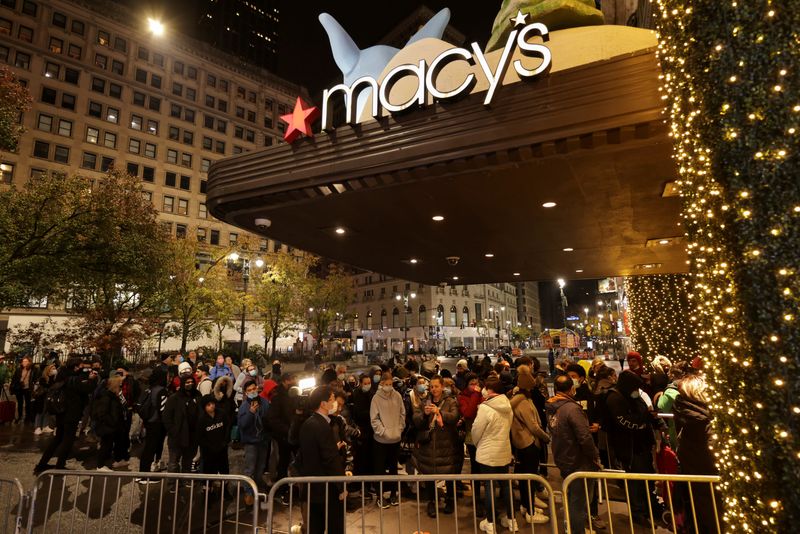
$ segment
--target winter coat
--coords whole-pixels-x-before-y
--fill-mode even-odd
[[[253,400],[245,398],[239,408],[238,415],[238,424],[240,435],[240,442],[243,444],[266,444],[270,437],[267,427],[268,414],[271,410],[270,403],[261,397],[257,397]],[[251,402],[259,402],[258,410],[253,414],[250,410]]]
[[[482,402],[478,408],[478,413],[473,423],[471,432],[473,441],[477,449],[476,454],[476,461],[482,465],[496,467],[505,466],[511,463],[512,457],[511,443],[509,438],[513,419],[513,413],[511,405],[506,395],[497,395]]]
[[[370,419],[375,441],[379,443],[388,444],[399,443],[405,426],[405,409],[402,398],[398,392],[393,389],[390,392],[386,393],[379,387],[371,402],[370,409]]]
[[[12,377],[9,390],[15,394],[20,394],[23,392],[22,375],[23,368],[19,364],[16,369]],[[31,366],[29,369],[29,374],[27,391],[32,392],[36,383],[39,378],[39,371],[37,367]]]
[[[576,389],[574,400],[580,404],[588,421],[591,423],[599,423],[598,414],[596,410],[596,402],[595,397],[585,382]]]
[[[125,421],[125,412],[118,396],[109,390],[104,388],[95,399],[92,404],[91,416],[95,432],[98,437],[102,437],[109,436],[123,429]]]
[[[211,369],[209,375],[212,381],[214,381],[218,378],[222,376],[228,376],[234,378],[233,372],[230,367],[226,364],[219,366],[215,364]]]
[[[663,413],[674,413],[674,405],[679,395],[678,387],[673,383],[670,383],[659,397],[656,404],[658,412]],[[673,447],[677,447],[678,442],[675,421],[674,419],[668,419],[667,423],[669,431],[670,442]]]
[[[225,423],[225,427],[229,436],[232,425],[236,424],[237,416],[237,406],[233,397],[233,382],[230,377],[224,376],[217,380],[214,384],[212,391],[215,401],[216,407],[215,411],[222,417]]]
[[[180,390],[168,397],[162,416],[162,420],[169,439],[169,446],[173,448],[180,447],[189,447],[196,444],[195,440],[196,434],[197,422],[201,409],[199,405],[200,394],[195,390],[188,392],[183,388],[186,378],[192,378],[190,374],[188,377],[182,377]]]
[[[321,415],[315,412],[302,423],[299,432],[298,468],[301,476],[343,476],[345,472],[345,467],[330,423]],[[326,489],[326,484],[314,484],[306,485],[305,490],[310,491],[309,500],[315,503],[326,502],[326,498],[330,500],[336,500],[343,489],[342,483],[331,483]]]
[[[412,421],[417,432],[417,438],[424,432],[431,428],[430,439],[424,443],[416,442],[413,451],[413,455],[419,472],[423,474],[453,474],[463,461],[463,451],[460,458],[456,455],[456,445],[458,439],[456,426],[459,418],[457,403],[453,396],[443,396],[438,403],[434,403],[430,395],[427,400],[413,407]],[[425,403],[430,403],[439,407],[443,423],[441,427],[434,420],[434,414],[425,415],[424,409]]]
[[[654,420],[645,401],[640,398],[632,398],[631,393],[639,389],[643,384],[643,380],[630,371],[624,371],[620,376],[617,385],[608,394],[606,401],[609,446],[624,469],[629,469],[633,456],[650,451],[655,442],[653,431]]]
[[[208,375],[198,382],[197,389],[201,396],[207,395],[211,393],[213,388],[213,382]]]
[[[226,448],[230,439],[230,433],[227,429],[227,423],[225,418],[221,413],[216,410],[213,418],[206,413],[205,410],[201,410],[197,423],[197,442],[200,446],[201,450],[213,453],[218,453]]]
[[[457,399],[460,413],[463,421],[463,430],[466,432],[465,443],[469,445],[475,445],[471,433],[472,425],[477,414],[478,408],[483,399],[482,394],[478,391],[474,391],[468,387],[460,392]]]
[[[562,395],[556,395],[548,400],[546,406],[549,430],[552,440],[552,449],[555,463],[563,478],[576,471],[596,471],[600,462],[599,453],[589,429],[589,424],[580,405],[572,399]]]
[[[517,393],[510,401],[514,417],[512,422],[511,433],[511,440],[514,447],[519,450],[524,449],[534,443],[539,450],[546,444],[550,442],[550,436],[543,430],[539,416],[538,411],[531,400],[523,393]]]
[[[266,422],[272,436],[277,440],[288,441],[290,428],[294,415],[294,401],[289,396],[288,390],[285,385],[281,383],[275,388],[269,410],[266,416]]]
[[[98,382],[97,378],[90,379],[88,373],[79,372],[75,373],[62,367],[59,371],[55,383],[64,382],[65,392],[65,399],[66,411],[61,415],[57,415],[55,419],[63,418],[64,424],[77,424],[82,418],[86,407],[89,401],[89,396],[96,389]]]
[[[700,401],[689,399],[680,394],[674,402],[675,425],[678,433],[677,453],[683,474],[714,475],[718,474],[713,455],[709,448],[712,434],[710,411],[708,405]]]

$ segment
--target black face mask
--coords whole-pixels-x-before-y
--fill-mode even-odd
[[[184,386],[184,390],[188,392],[191,392],[194,388],[194,384],[185,384]]]

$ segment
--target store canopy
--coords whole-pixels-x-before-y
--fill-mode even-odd
[[[553,57],[549,74],[522,82],[511,67],[489,106],[484,105],[485,88],[478,83],[471,94],[455,102],[431,105],[377,120],[367,117],[357,126],[343,125],[329,132],[215,162],[209,174],[208,204],[215,217],[278,241],[361,268],[424,284],[457,284],[685,272],[687,268],[679,219],[680,202],[674,191],[676,172],[660,97],[655,35],[645,30],[611,25],[553,31],[548,45]],[[430,59],[442,50],[442,42],[427,38],[403,50],[395,62],[413,63],[415,56]],[[497,63],[497,53],[486,58]]]

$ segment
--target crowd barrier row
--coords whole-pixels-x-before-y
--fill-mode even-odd
[[[133,533],[151,534],[199,533],[303,534],[329,524],[329,534],[342,532],[368,534],[426,533],[437,534],[481,533],[481,518],[477,509],[484,508],[488,520],[495,524],[495,532],[510,532],[505,510],[512,510],[519,532],[544,533],[584,533],[584,525],[570,525],[565,496],[574,491],[582,493],[590,528],[597,528],[590,512],[589,486],[596,486],[603,528],[608,532],[665,533],[701,532],[721,534],[721,508],[717,487],[720,477],[626,473],[605,471],[573,473],[564,480],[562,493],[541,476],[530,474],[423,475],[316,477],[285,478],[274,484],[267,495],[259,492],[253,480],[242,475],[222,475],[52,470],[42,473],[28,493],[17,480],[0,477],[0,534],[69,533]],[[631,495],[645,486],[650,524],[635,526]],[[497,495],[493,511],[483,506],[487,489]],[[436,496],[431,518],[426,507],[432,494]],[[396,493],[396,501],[390,505],[386,495]],[[385,507],[375,505],[379,495],[386,501]],[[504,494],[510,498],[508,504],[499,498]],[[453,502],[449,511],[443,503]]]

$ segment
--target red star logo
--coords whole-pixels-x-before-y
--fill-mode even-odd
[[[305,103],[298,95],[294,109],[292,113],[279,117],[289,125],[284,135],[284,140],[291,144],[299,137],[301,133],[309,137],[313,137],[311,125],[319,116],[319,110],[316,106],[304,107]]]

